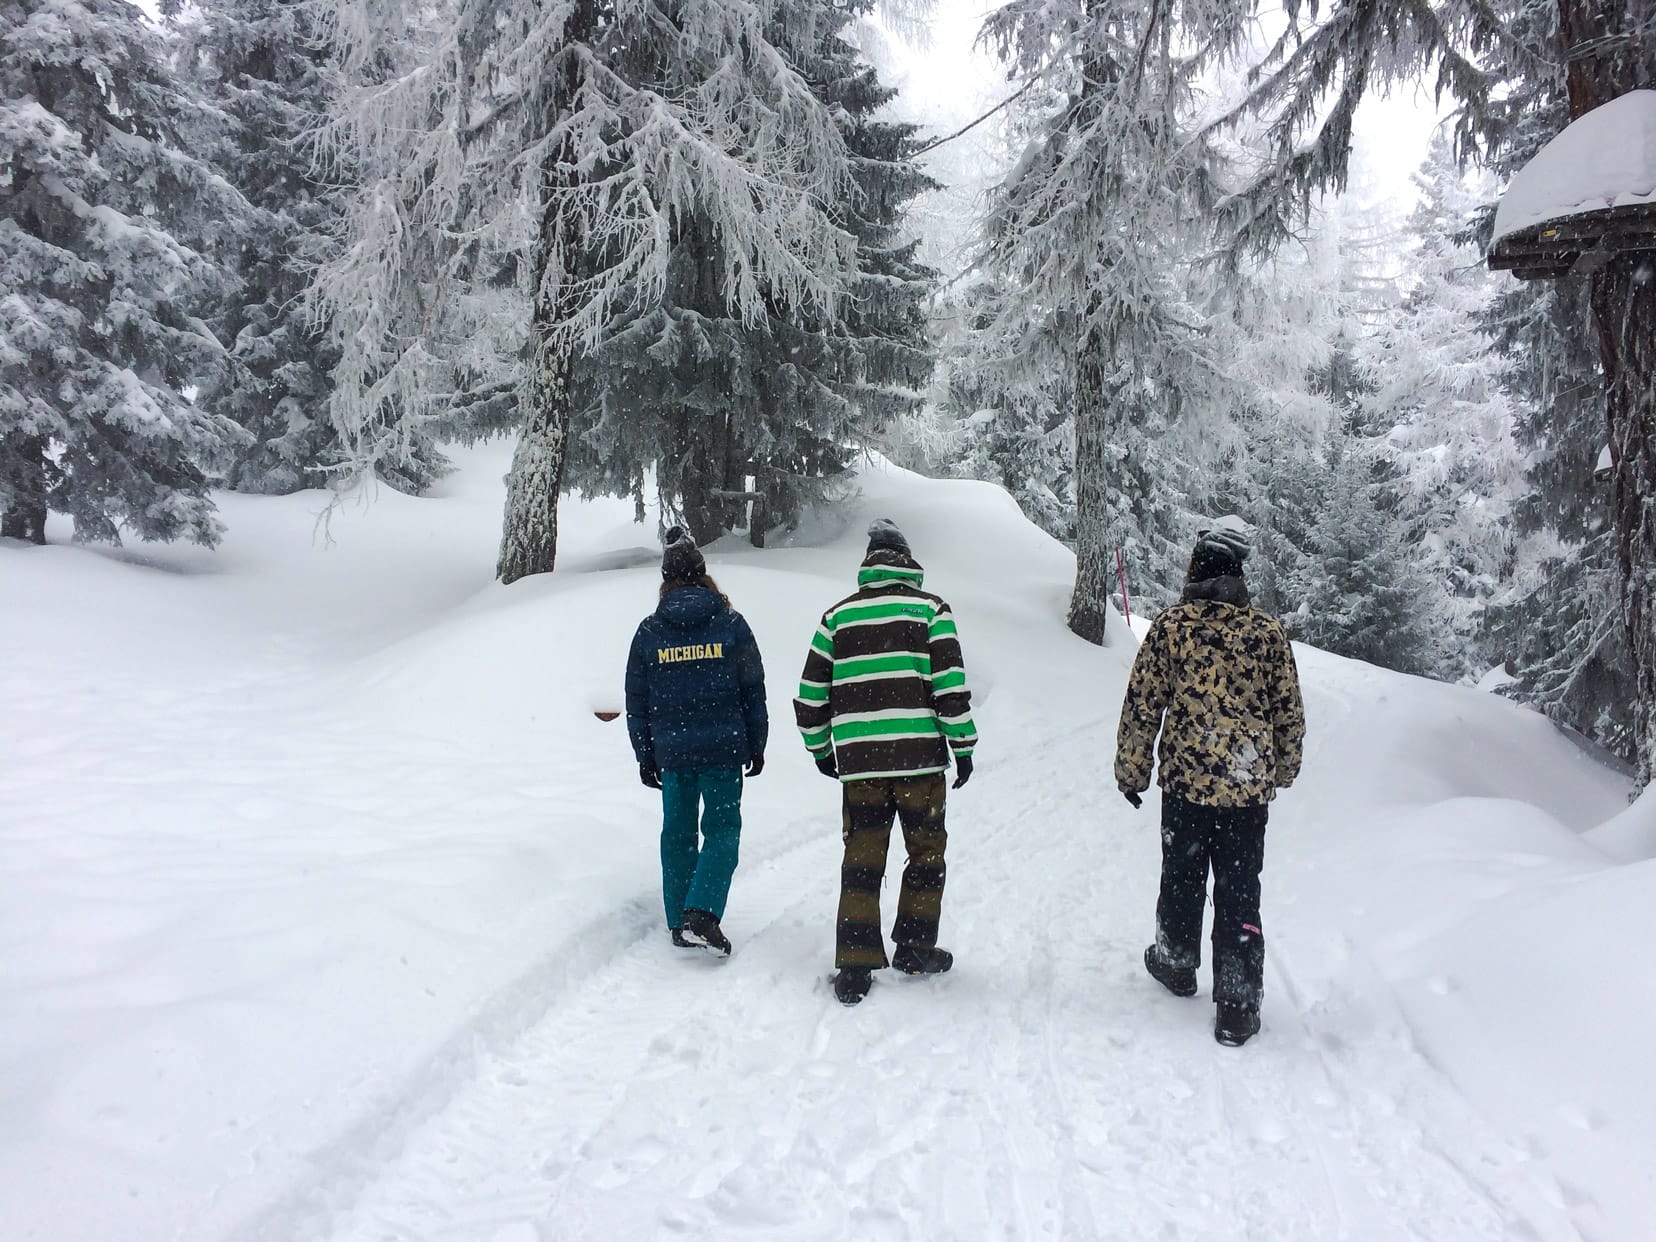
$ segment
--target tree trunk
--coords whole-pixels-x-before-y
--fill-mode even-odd
[[[1091,333],[1079,349],[1076,370],[1074,421],[1075,426],[1076,574],[1067,626],[1082,639],[1103,646],[1107,641],[1108,595],[1113,562],[1110,553],[1110,514],[1106,488],[1108,411],[1103,370],[1103,344]]]
[[[684,523],[698,544],[705,545],[734,530],[743,519],[745,479],[735,446],[735,430],[731,414],[711,414],[688,406],[682,413],[684,431],[680,441],[679,491]]]
[[[755,494],[749,510],[749,541],[751,546],[761,549],[765,547],[767,533],[771,520],[766,468],[763,462],[756,461],[753,466],[752,487]]]
[[[1641,789],[1656,769],[1656,254],[1620,257],[1592,277],[1591,300],[1605,371],[1608,433],[1613,463],[1613,501],[1622,583],[1622,610],[1632,656],[1636,699],[1633,716]]]
[[[542,218],[534,259],[535,288],[531,330],[535,348],[527,394],[528,407],[509,476],[497,576],[504,585],[532,574],[553,572],[556,560],[559,497],[565,465],[572,414],[572,379],[576,353],[567,327],[579,305],[577,293],[584,239],[570,207],[570,192],[581,180],[578,162],[583,155],[564,142],[548,155],[541,174]],[[570,59],[553,94],[545,127],[549,132],[570,108],[581,84],[578,62]],[[567,44],[590,42],[597,24],[596,0],[580,0],[564,29]]]
[[[1106,346],[1094,321],[1098,307],[1096,294],[1089,298],[1084,329],[1077,342],[1073,420],[1075,430],[1076,572],[1067,625],[1078,636],[1097,645],[1106,645],[1111,556],[1111,517],[1106,484],[1109,406],[1105,381]],[[1096,27],[1089,37],[1081,85],[1082,110],[1093,116],[1097,97],[1111,73],[1102,43],[1103,27]],[[1106,0],[1085,0],[1084,9],[1090,22],[1098,19]]]
[[[1656,85],[1656,40],[1651,39],[1648,31],[1656,17],[1656,0],[1558,0],[1560,41],[1566,68],[1566,87],[1572,120],[1627,92]]]
[[[515,450],[508,483],[502,541],[496,575],[506,585],[531,574],[552,572],[555,566],[558,525],[558,501],[567,453],[567,439],[570,420],[570,381],[572,373],[572,349],[562,336],[544,337],[537,321],[538,346],[531,381],[527,419]]]
[[[18,436],[0,443],[0,448],[7,460],[0,462],[0,467],[11,486],[13,500],[0,517],[0,537],[18,538],[41,546],[46,543],[45,527],[48,514],[46,440],[41,436]]]
[[[1622,611],[1633,665],[1636,700],[1632,711],[1640,788],[1647,786],[1656,767],[1656,252],[1620,255],[1591,276],[1591,303],[1604,371],[1608,436],[1613,460],[1613,504],[1622,582]],[[1559,0],[1559,23],[1571,117],[1575,119],[1625,93],[1656,83],[1656,41],[1640,35],[1656,20],[1656,0],[1627,0],[1619,5],[1596,0]]]
[[[561,211],[561,191],[567,189],[572,172],[554,166],[544,178],[547,198],[535,259],[536,291],[533,307],[532,332],[536,343],[527,395],[528,408],[508,479],[502,539],[496,575],[506,585],[531,574],[552,572],[555,566],[558,526],[558,507],[572,413],[573,343],[564,327],[575,308],[570,291],[576,283]]]
[[[721,457],[714,439],[714,421],[696,408],[684,407],[679,410],[680,435],[677,440],[678,460],[679,500],[685,526],[698,545],[704,545],[722,534],[718,513],[719,503],[713,493],[722,485],[721,476],[716,476],[714,465]]]

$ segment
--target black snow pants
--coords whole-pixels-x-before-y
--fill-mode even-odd
[[[1214,877],[1213,1000],[1257,1010],[1261,1000],[1264,953],[1260,908],[1264,839],[1269,807],[1264,805],[1235,808],[1213,807],[1192,803],[1164,793],[1162,803],[1162,869],[1157,911],[1157,951],[1164,962],[1180,969],[1194,969],[1201,963],[1200,943],[1209,869]]]

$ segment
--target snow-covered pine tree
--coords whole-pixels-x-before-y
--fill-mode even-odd
[[[224,471],[228,485],[239,490],[279,494],[323,485],[344,454],[327,407],[338,350],[305,309],[303,298],[314,264],[325,255],[336,212],[309,140],[325,111],[331,89],[329,58],[309,0],[207,0],[191,16],[189,35],[209,92],[229,126],[224,173],[256,209],[242,228],[231,261],[241,280],[212,316],[215,331],[229,346],[232,364],[204,382],[197,401],[241,424],[251,438]]]
[[[1226,478],[1226,488],[1210,507],[1215,512],[1233,512],[1252,525],[1254,551],[1247,565],[1247,578],[1253,603],[1293,625],[1303,604],[1303,585],[1310,580],[1318,524],[1331,505],[1332,471],[1326,458],[1329,438],[1326,422],[1311,436],[1298,424],[1281,420],[1262,422]]]
[[[1463,154],[1498,153],[1534,132],[1514,118],[1534,120],[1535,81],[1562,76],[1569,117],[1576,117],[1628,91],[1656,83],[1656,41],[1645,36],[1656,21],[1656,0],[1553,0],[1513,0],[1505,5],[1463,0],[1422,7],[1410,0],[1340,0],[1325,10],[1295,8],[1240,112],[1272,116],[1272,158],[1252,184],[1225,203],[1222,227],[1231,247],[1269,249],[1285,238],[1315,191],[1343,184],[1349,159],[1352,116],[1367,89],[1428,71],[1463,103],[1456,130]],[[1591,274],[1589,296],[1600,354],[1612,465],[1613,512],[1623,617],[1634,669],[1634,733],[1642,786],[1656,763],[1656,533],[1647,516],[1656,502],[1656,289],[1648,254],[1620,255]]]
[[[1647,250],[1616,255],[1586,277],[1592,327],[1598,347],[1609,453],[1609,496],[1623,627],[1633,673],[1632,730],[1640,789],[1656,777],[1656,523],[1651,514],[1656,511],[1656,255]],[[1564,53],[1566,95],[1572,120],[1631,90],[1656,88],[1656,0],[1558,0],[1559,47]],[[1612,707],[1593,720],[1593,729],[1614,739],[1617,724]],[[1590,452],[1598,436],[1582,445]]]
[[[1344,383],[1355,342],[1363,338],[1366,323],[1393,302],[1390,282],[1373,276],[1381,255],[1396,251],[1396,237],[1385,221],[1345,197],[1322,203],[1294,244],[1263,258],[1241,261],[1216,290],[1209,330],[1214,355],[1225,360],[1224,382],[1205,392],[1204,424],[1211,429],[1211,465],[1191,477],[1191,505],[1208,514],[1237,513],[1254,528],[1255,553],[1247,568],[1254,602],[1278,616],[1298,610],[1314,551],[1312,535],[1329,505],[1334,444],[1346,435],[1352,393]]]
[[[0,327],[0,534],[43,542],[48,509],[72,516],[77,539],[119,542],[123,532],[158,541],[185,537],[210,546],[220,531],[208,493],[207,462],[239,438],[234,422],[188,402],[182,391],[224,363],[224,351],[200,317],[229,279],[211,256],[226,226],[245,209],[238,196],[178,140],[199,105],[173,75],[159,32],[126,0],[2,0],[0,9]]]
[[[1218,197],[1212,150],[1187,118],[1192,92],[1230,28],[1224,5],[1194,6],[1221,25],[1187,44],[1157,2],[1105,3],[1101,0],[1013,0],[987,18],[982,36],[1018,82],[1034,83],[1029,105],[1029,143],[1024,156],[996,188],[986,229],[984,264],[1007,292],[997,316],[999,336],[1020,341],[1016,362],[1033,374],[1064,373],[1074,406],[1077,577],[1069,614],[1070,629],[1093,642],[1103,642],[1117,546],[1134,544],[1141,577],[1176,582],[1182,574],[1189,524],[1170,483],[1180,468],[1169,434],[1193,395],[1213,376],[1197,314],[1178,275],[1201,242],[1196,225]]]
[[[1605,434],[1597,352],[1580,330],[1589,317],[1585,279],[1570,277],[1555,282],[1514,284],[1488,309],[1487,321],[1506,357],[1516,411],[1515,436],[1526,456],[1526,490],[1514,505],[1514,525],[1519,538],[1512,581],[1488,612],[1488,645],[1499,660],[1510,663],[1518,679],[1502,692],[1531,704],[1632,762],[1636,759],[1632,715],[1635,693],[1624,619],[1619,606],[1620,582],[1608,484],[1596,474]]]
[[[930,414],[947,432],[946,469],[960,476],[994,481],[1004,487],[1031,521],[1067,544],[1075,539],[1075,505],[1071,484],[1074,456],[1073,425],[1064,372],[1042,376],[1019,362],[1018,340],[999,333],[995,313],[1006,295],[994,280],[979,278],[943,302],[934,315],[934,329],[940,329],[940,376]]]
[[[1364,421],[1380,437],[1397,476],[1393,514],[1412,553],[1413,573],[1434,585],[1430,608],[1442,613],[1453,641],[1444,646],[1445,662],[1421,668],[1452,679],[1483,672],[1494,660],[1485,642],[1483,611],[1510,578],[1514,554],[1513,504],[1524,487],[1522,459],[1513,435],[1514,407],[1505,383],[1508,363],[1488,330],[1487,315],[1497,295],[1497,281],[1465,236],[1481,202],[1454,159],[1447,137],[1437,136],[1416,179],[1422,197],[1412,216],[1407,298],[1387,310],[1357,344],[1357,360],[1367,382]]]
[[[636,302],[606,328],[601,346],[576,368],[581,413],[572,450],[570,482],[623,494],[636,492],[651,466],[660,498],[703,542],[746,524],[756,544],[772,525],[790,523],[842,475],[857,450],[919,404],[933,363],[924,308],[936,275],[914,258],[919,240],[904,235],[904,204],[933,185],[912,163],[913,127],[879,119],[874,115],[894,96],[849,41],[854,22],[873,7],[865,0],[835,5],[814,2],[777,7],[768,33],[839,124],[853,173],[829,211],[856,240],[855,263],[836,299],[837,311],[778,309],[746,323],[723,294],[735,256],[721,248],[706,211],[678,219],[664,298],[655,303]]]
[[[304,300],[304,311],[325,326],[329,351],[334,357],[327,411],[343,451],[338,483],[375,476],[416,494],[447,468],[437,441],[453,430],[458,368],[455,342],[467,337],[472,268],[508,230],[504,224],[456,235],[467,175],[456,112],[459,93],[456,40],[459,0],[410,7],[388,0],[319,0],[312,9],[317,35],[330,49],[334,86],[327,113],[311,141],[324,180],[334,187],[327,259],[318,266]]]
[[[1635,686],[1623,612],[1609,486],[1597,472],[1606,437],[1598,352],[1582,328],[1591,318],[1586,279],[1568,276],[1558,281],[1514,284],[1489,308],[1488,323],[1506,355],[1516,407],[1515,437],[1526,455],[1526,491],[1514,505],[1514,524],[1519,537],[1512,580],[1488,613],[1489,647],[1518,677],[1502,691],[1589,737],[1632,763],[1638,759],[1633,729]]]
[[[673,278],[674,237],[681,224],[698,221],[722,258],[721,296],[742,321],[831,307],[856,243],[829,213],[849,175],[844,142],[831,114],[771,40],[766,11],[747,0],[682,0],[667,10],[652,1],[452,0],[452,6],[410,14],[387,0],[333,0],[333,30],[350,86],[341,100],[342,137],[373,172],[353,205],[350,244],[317,285],[344,348],[334,405],[360,463],[441,419],[452,403],[439,344],[458,289],[474,279],[477,253],[496,254],[526,214],[532,225],[527,368],[519,444],[511,472],[498,573],[504,582],[554,567],[558,492],[565,474],[577,358],[597,348],[622,308],[659,303]],[[416,44],[418,68],[388,74],[375,66]]]
[[[1517,408],[1516,437],[1526,456],[1528,491],[1514,509],[1520,539],[1515,575],[1507,593],[1489,612],[1490,644],[1518,675],[1502,692],[1533,705],[1632,762],[1638,758],[1632,716],[1637,693],[1620,594],[1621,578],[1608,484],[1597,477],[1598,456],[1608,441],[1603,406],[1602,356],[1593,334],[1587,277],[1570,275],[1554,282],[1508,282],[1486,317],[1505,354]],[[1490,161],[1499,174],[1511,176],[1570,120],[1565,64],[1551,57],[1533,59],[1511,76],[1499,101],[1499,142]],[[1560,44],[1558,0],[1514,0],[1503,8],[1518,46],[1547,49]],[[1493,212],[1492,202],[1478,232],[1483,241]]]
[[[1336,653],[1403,672],[1425,673],[1435,665],[1438,656],[1431,584],[1422,578],[1403,536],[1403,526],[1385,506],[1395,494],[1395,474],[1362,436],[1350,433],[1330,441],[1331,454],[1324,503],[1308,533],[1309,553],[1295,573],[1294,592],[1298,604],[1287,620],[1294,638]]]

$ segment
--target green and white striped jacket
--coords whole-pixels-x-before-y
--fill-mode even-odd
[[[795,703],[796,720],[808,750],[817,758],[833,750],[842,781],[910,776],[942,772],[948,767],[950,750],[958,757],[970,756],[977,739],[956,624],[947,602],[922,590],[924,570],[909,557],[884,549],[870,553],[858,575],[859,591],[827,609],[811,642]]]

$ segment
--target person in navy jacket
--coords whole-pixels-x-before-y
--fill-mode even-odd
[[[675,526],[665,534],[659,606],[638,627],[629,653],[625,689],[628,730],[644,785],[663,791],[663,823],[660,844],[665,915],[675,945],[708,947],[728,954],[731,947],[720,926],[738,856],[743,778],[761,774],[768,729],[762,661],[753,632],[706,572],[705,560],[687,531]]]

